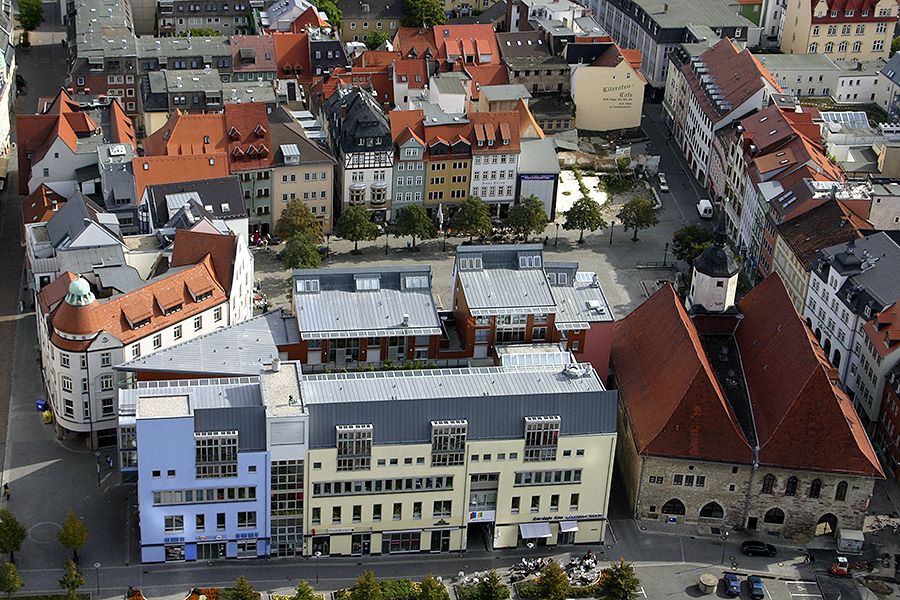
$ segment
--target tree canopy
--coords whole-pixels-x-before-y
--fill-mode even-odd
[[[418,594],[416,600],[449,600],[449,594],[446,588],[432,576],[428,575],[419,585]]]
[[[501,582],[495,570],[491,570],[478,584],[478,600],[506,600],[510,595],[509,588]]]
[[[413,27],[420,27],[429,28],[446,22],[446,15],[439,0],[405,0],[405,7],[404,18],[402,22],[402,26]]]
[[[476,236],[483,237],[489,235],[492,230],[492,225],[490,217],[490,210],[487,204],[480,198],[476,196],[468,196],[461,204],[452,219],[452,225],[459,233],[470,236],[470,242]]]
[[[312,214],[308,206],[301,199],[295,199],[289,201],[282,215],[276,223],[275,230],[276,234],[287,239],[299,234],[307,235],[317,244],[322,242],[322,231],[320,223]]]
[[[292,600],[319,600],[312,587],[307,581],[301,581],[297,586]]]
[[[19,22],[23,30],[27,32],[34,31],[43,22],[44,18],[43,5],[42,0],[19,0]]]
[[[358,242],[361,240],[373,240],[379,235],[379,227],[371,220],[370,213],[365,207],[357,205],[352,205],[344,208],[343,212],[334,227],[334,234],[344,239],[354,242],[354,252],[358,252]]]
[[[77,594],[77,590],[85,584],[85,579],[74,560],[67,560],[65,572],[63,576],[59,581],[60,587],[66,591],[68,600],[76,600]]]
[[[511,229],[518,235],[524,237],[531,233],[538,234],[542,234],[548,224],[548,220],[543,202],[534,195],[531,195],[523,199],[519,203],[510,208],[507,217],[507,225]]]
[[[73,510],[69,509],[62,527],[58,534],[58,538],[61,544],[66,548],[73,551],[73,559],[77,564],[78,558],[78,551],[86,544],[88,537],[88,531],[86,525],[81,519],[77,517]]]
[[[603,229],[607,227],[607,223],[603,216],[601,205],[586,195],[574,202],[571,208],[565,212],[565,220],[562,227],[566,230],[575,230],[580,231],[579,243],[584,243],[584,230],[595,231],[599,229]]]
[[[321,259],[316,242],[307,234],[297,233],[288,240],[282,255],[282,261],[285,268],[292,269],[301,269],[316,268],[321,266]]]
[[[417,239],[431,239],[435,237],[436,233],[436,225],[423,206],[415,204],[402,207],[397,211],[396,218],[396,227],[395,231],[397,235],[408,236],[412,238],[412,247],[415,248]]]
[[[367,571],[358,578],[356,583],[350,592],[350,600],[382,600],[382,594],[380,585],[372,571]]]
[[[638,241],[638,230],[645,229],[654,226],[659,223],[658,214],[659,210],[647,196],[638,196],[627,202],[622,208],[617,216],[621,221],[625,229],[633,229],[633,234],[632,241]]]
[[[0,591],[6,594],[7,599],[11,599],[15,593],[19,591],[24,586],[24,582],[18,574],[15,564],[11,562],[5,562],[0,568]]]
[[[602,571],[600,579],[597,584],[598,596],[606,600],[634,600],[638,595],[641,584],[632,564],[621,559]]]
[[[342,11],[333,0],[313,0],[313,4],[322,12],[324,12],[330,25],[336,30],[340,30],[342,23]]]
[[[229,596],[230,600],[259,600],[259,595],[253,588],[247,579],[242,575],[237,578],[234,586],[230,591]]]
[[[541,572],[537,582],[537,588],[539,593],[539,597],[543,600],[566,600],[569,595],[570,586],[568,578],[565,572],[556,561],[551,561]]]
[[[367,33],[365,39],[365,43],[368,50],[377,50],[383,44],[390,39],[390,35],[387,31],[372,30]]]
[[[701,225],[697,224],[691,224],[677,230],[673,236],[673,255],[678,259],[683,261],[689,265],[692,265],[694,260],[713,243],[715,237],[712,231]]]
[[[11,563],[15,563],[14,553],[20,550],[22,543],[27,538],[27,529],[21,524],[17,520],[10,510],[0,510],[0,552],[9,553]]]

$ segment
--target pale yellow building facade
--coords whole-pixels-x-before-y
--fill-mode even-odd
[[[782,52],[796,54],[825,54],[835,60],[847,60],[868,61],[888,58],[898,13],[898,0],[864,0],[861,6],[851,5],[835,0],[789,0],[786,9],[781,47]]]
[[[640,127],[645,85],[646,83],[639,70],[630,64],[628,60],[622,59],[612,66],[584,65],[573,66],[571,81],[571,91],[576,109],[576,128],[594,131],[603,131]]]

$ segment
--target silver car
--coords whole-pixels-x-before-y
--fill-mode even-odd
[[[659,188],[661,192],[669,192],[669,187],[667,181],[666,176],[664,172],[659,172],[657,176],[659,184]]]

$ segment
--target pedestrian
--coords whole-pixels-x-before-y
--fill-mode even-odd
[[[113,466],[113,461],[109,454],[106,454],[105,459],[107,464],[109,468],[112,468]]]
[[[10,501],[11,497],[11,493],[10,488],[8,483],[4,483],[3,489],[3,493],[6,500]]]

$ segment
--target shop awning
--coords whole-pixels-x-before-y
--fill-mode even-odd
[[[573,521],[563,521],[559,522],[559,532],[577,532],[579,528],[577,522]]]
[[[548,538],[552,537],[549,523],[540,522],[542,523],[528,523],[519,525],[521,536],[524,539],[529,539]]]

